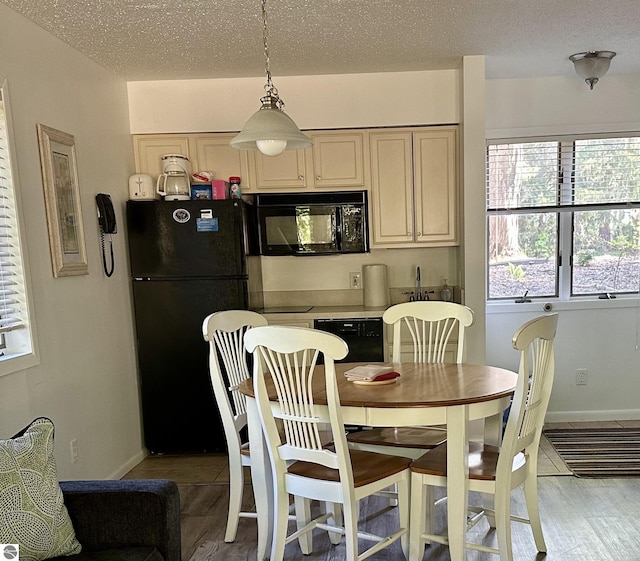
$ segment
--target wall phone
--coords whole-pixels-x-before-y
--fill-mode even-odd
[[[97,212],[101,238],[102,258],[104,271],[107,277],[112,276],[114,269],[114,260],[112,240],[110,234],[117,233],[117,226],[113,204],[110,195],[99,193],[96,197]],[[107,266],[107,261],[105,251],[105,246],[104,235],[109,233],[110,257],[110,267]]]
[[[100,193],[96,195],[96,200],[99,225],[103,233],[108,233],[112,234],[117,232],[117,227],[114,210],[110,195]]]

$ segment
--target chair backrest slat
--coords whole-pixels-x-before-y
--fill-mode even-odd
[[[248,329],[269,324],[261,314],[245,310],[228,310],[214,313],[206,317],[202,325],[204,339],[209,343],[209,368],[213,391],[222,420],[228,447],[236,447],[240,445],[239,430],[246,426],[246,403],[244,395],[239,391],[239,384],[251,376],[247,361],[247,353],[244,347],[243,337]]]
[[[538,447],[550,398],[554,375],[554,344],[557,326],[558,314],[551,314],[533,319],[520,327],[513,337],[513,347],[521,352],[518,380],[505,430],[498,466],[498,474],[511,474],[511,466],[514,456],[520,452],[527,454],[534,454]]]
[[[272,459],[279,469],[283,469],[285,461],[296,460],[316,463],[339,470],[352,480],[350,466],[346,466],[344,458],[347,450],[344,428],[339,417],[335,413],[339,399],[335,382],[334,361],[345,357],[348,350],[346,343],[335,335],[311,329],[280,326],[269,326],[250,330],[245,336],[245,347],[254,354],[254,389]],[[321,420],[313,397],[314,375],[320,375],[321,369],[316,369],[320,353],[323,353],[325,386],[329,403],[330,430],[336,451],[324,449],[319,426]],[[271,407],[269,392],[272,383],[273,389],[271,397],[277,399],[278,407]],[[283,430],[277,430],[280,422]]]
[[[388,324],[393,325],[393,341],[392,362],[401,362],[401,340],[402,326],[406,328],[411,338],[413,346],[413,362],[423,363],[428,362],[444,363],[447,358],[447,352],[454,343],[457,334],[457,344],[455,352],[455,362],[462,363],[466,355],[465,336],[465,329],[473,324],[474,318],[472,310],[465,306],[456,303],[435,301],[421,301],[398,304],[387,309],[383,315],[383,320]]]

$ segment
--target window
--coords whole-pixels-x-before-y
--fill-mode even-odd
[[[0,348],[0,375],[30,365],[25,363],[20,365],[14,363],[10,369],[6,363],[32,353],[32,343],[28,315],[22,253],[20,241],[20,233],[17,216],[17,209],[9,146],[9,121],[6,83],[0,89],[0,336],[2,348]]]
[[[557,297],[567,300],[572,297],[597,295],[604,298],[626,293],[638,293],[640,285],[640,137],[592,138],[563,137],[551,139],[502,142],[490,142],[487,151],[488,294],[488,299],[510,299],[526,297]]]

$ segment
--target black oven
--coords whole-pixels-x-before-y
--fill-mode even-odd
[[[259,226],[261,255],[320,255],[350,253],[362,253],[369,252],[367,194],[366,190],[343,192],[276,194],[257,194],[256,203]]]

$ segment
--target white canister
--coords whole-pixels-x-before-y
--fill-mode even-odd
[[[385,307],[389,305],[389,295],[387,273],[387,266],[382,264],[363,265],[363,279],[364,305],[366,308]]]

